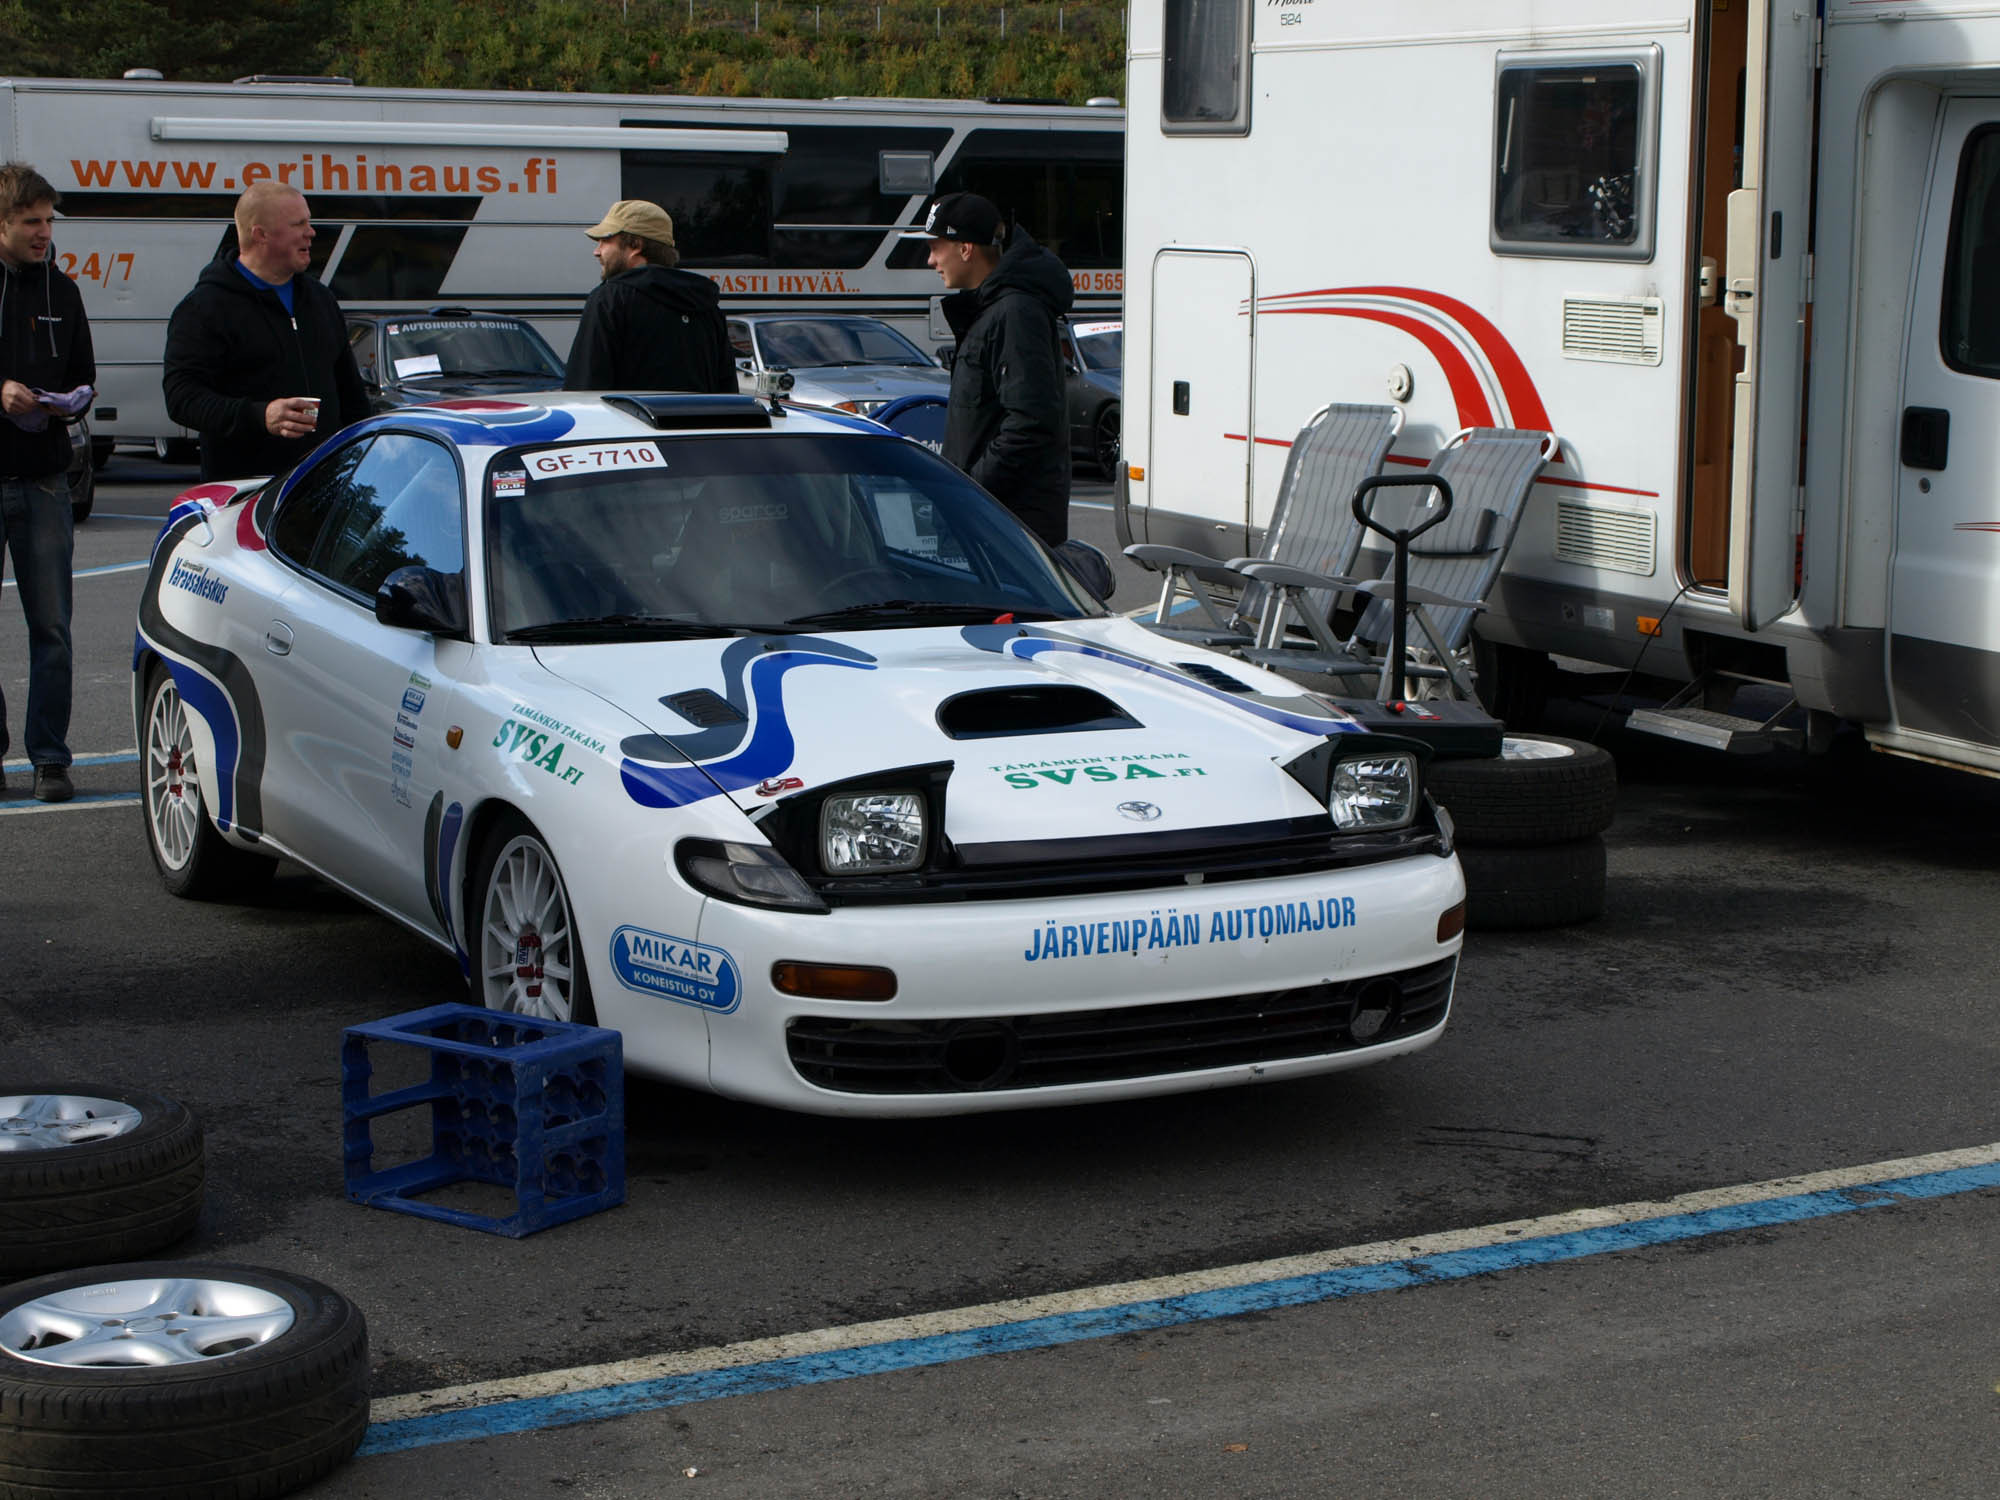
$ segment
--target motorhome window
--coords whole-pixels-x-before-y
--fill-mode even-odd
[[[1248,88],[1249,6],[1246,0],[1166,0],[1164,12],[1162,127],[1166,133],[1246,134],[1249,128]]]
[[[1503,65],[1498,78],[1492,247],[1503,253],[1580,255],[1624,259],[1651,255],[1649,71],[1637,62],[1605,62],[1559,66]]]
[[[971,190],[991,199],[1009,222],[1023,223],[1036,241],[1052,251],[1071,270],[1117,268],[1122,262],[1123,142],[1120,133],[1107,131],[1035,131],[986,129],[971,132],[938,181],[938,195]],[[927,241],[900,241],[887,262],[894,269],[922,268],[926,263]]]
[[[680,261],[691,267],[769,267],[772,263],[772,162],[735,156],[704,158],[695,154],[629,151],[622,155],[621,196],[656,203],[672,218]]]
[[[1940,333],[1941,354],[1953,369],[1978,376],[2000,379],[2000,129],[1986,128],[1972,134],[1961,155],[1947,258]]]
[[[356,226],[329,286],[336,297],[346,302],[436,299],[466,233],[466,226],[364,225]]]
[[[882,155],[890,149],[929,159],[949,145],[950,130],[787,125],[789,148],[772,173],[773,259],[777,267],[857,268],[866,265],[897,223],[912,194],[893,195],[882,192]]]

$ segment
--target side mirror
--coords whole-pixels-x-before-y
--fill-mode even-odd
[[[1086,542],[1072,538],[1053,549],[1057,561],[1100,603],[1108,602],[1115,591],[1115,578],[1111,564],[1101,550]]]
[[[447,574],[425,566],[413,565],[393,570],[382,582],[374,599],[375,618],[384,625],[462,639],[468,634],[463,575]]]

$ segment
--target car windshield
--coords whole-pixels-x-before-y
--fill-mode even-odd
[[[561,380],[564,371],[562,363],[533,327],[517,320],[500,318],[454,319],[416,319],[387,323],[383,331],[385,377],[404,381],[438,376],[523,375]]]
[[[1103,612],[1023,525],[957,470],[917,444],[884,435],[806,434],[663,436],[513,450],[494,459],[487,482],[486,533],[495,640],[668,638],[746,630],[843,629],[1082,618]]]
[[[1086,368],[1092,370],[1118,372],[1122,364],[1122,324],[1103,325],[1078,325],[1073,330],[1078,350]]]
[[[871,318],[848,317],[840,318],[804,318],[765,322],[754,326],[766,366],[798,369],[848,365],[933,366],[935,362],[891,326]]]

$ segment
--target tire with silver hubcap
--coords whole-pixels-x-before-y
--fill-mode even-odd
[[[597,1024],[573,909],[555,860],[541,836],[526,819],[509,808],[491,825],[482,841],[472,889],[472,909],[477,915],[471,982],[474,1001],[488,1008],[543,1019],[591,1025]]]
[[[0,1497],[118,1497],[122,1500],[256,1500],[289,1492],[330,1472],[355,1451],[367,1427],[368,1338],[362,1313],[341,1295],[309,1278],[254,1267],[202,1262],[137,1262],[63,1272],[0,1288],[0,1493]]]
[[[1425,785],[1452,816],[1459,842],[1470,845],[1528,847],[1563,843],[1600,834],[1609,826],[1615,813],[1617,790],[1616,766],[1609,752],[1586,742],[1553,736],[1507,733],[1499,757],[1435,759],[1426,769]]]
[[[147,1254],[191,1234],[200,1218],[205,1188],[205,1159],[201,1127],[184,1105],[163,1097],[101,1083],[0,1081],[0,1278],[125,1259]]]
[[[141,732],[144,820],[148,846],[166,889],[175,896],[201,900],[236,893],[270,872],[276,861],[231,845],[208,817],[206,768],[199,765],[188,710],[166,665],[155,661],[147,676]]]

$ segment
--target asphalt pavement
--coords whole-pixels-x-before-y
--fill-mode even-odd
[[[177,474],[120,456],[100,477],[96,514],[77,537],[77,804],[51,810],[29,802],[14,746],[0,830],[0,1075],[148,1087],[186,1101],[207,1129],[210,1188],[199,1232],[175,1254],[289,1268],[338,1287],[368,1314],[378,1418],[362,1457],[303,1493],[315,1497],[547,1495],[1563,1496],[1991,1494],[2000,1379],[1991,1157],[1928,1158],[2000,1142],[1993,980],[2000,958],[2000,784],[1847,746],[1830,758],[1726,757],[1625,733],[1598,703],[1564,704],[1553,729],[1610,746],[1622,777],[1605,916],[1575,929],[1471,938],[1445,1039],[1409,1060],[1319,1080],[1122,1105],[916,1123],[802,1119],[634,1080],[627,1104],[628,1203],[518,1242],[347,1203],[342,1192],[338,1079],[342,1027],[459,996],[452,961],[291,866],[251,905],[180,903],[162,893],[143,846],[128,692],[135,596]],[[0,589],[0,681],[18,737],[27,649],[12,588]],[[1107,491],[1079,487],[1075,530],[1111,549]],[[1147,603],[1144,578],[1124,574],[1115,608]],[[1714,1189],[1697,1207],[1649,1204]]]

